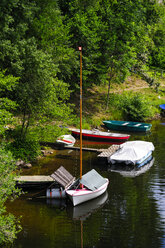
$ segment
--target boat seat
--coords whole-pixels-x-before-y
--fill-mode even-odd
[[[54,172],[51,176],[53,179],[65,188],[66,188],[70,185],[75,181],[75,177],[74,177],[62,166]]]
[[[122,124],[124,127],[124,125],[128,125],[130,123],[127,122]]]
[[[142,124],[135,124],[137,125],[133,125],[136,126],[140,126]]]

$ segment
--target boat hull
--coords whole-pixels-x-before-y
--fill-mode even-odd
[[[97,189],[98,190],[92,191],[87,189],[71,190],[66,190],[66,193],[72,202],[74,206],[81,204],[81,203],[86,202],[93,199],[98,197],[104,193],[107,189],[109,182],[108,178],[107,180],[106,178],[106,183]]]
[[[147,155],[136,161],[135,159],[135,161],[129,160],[123,161],[125,160],[118,160],[110,161],[110,164],[118,164],[129,165],[133,165],[139,167],[141,167],[142,166],[150,160],[151,160],[152,154],[152,152],[149,152]]]
[[[60,135],[62,136],[58,137],[56,141],[57,143],[67,147],[71,147],[75,144],[75,140],[76,141],[74,137],[70,135]]]
[[[152,125],[147,123],[134,122],[118,121],[113,121],[109,120],[111,121],[103,121],[103,122],[108,129],[113,130],[134,132],[145,132],[150,130]]]
[[[103,132],[96,132],[88,130],[84,130],[82,133],[82,137],[85,139],[95,140],[102,141],[110,141],[108,142],[115,141],[127,141],[129,139],[130,135],[126,134],[111,133]],[[72,134],[75,136],[80,136],[80,131],[78,130],[72,130]]]

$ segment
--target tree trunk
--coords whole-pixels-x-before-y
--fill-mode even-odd
[[[109,77],[108,91],[107,97],[106,110],[107,110],[109,102],[109,98],[110,88],[111,78]]]

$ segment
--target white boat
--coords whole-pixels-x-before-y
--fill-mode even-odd
[[[98,173],[93,169],[90,171],[81,177],[83,178],[79,180],[68,189],[66,190],[66,194],[68,195],[72,202],[74,206],[78,205],[82,203],[93,199],[103,194],[106,190],[109,183],[109,180],[106,178],[104,178]]]
[[[78,182],[73,183],[70,187],[66,189],[66,194],[68,195],[72,202],[74,206],[90,200],[95,198],[103,194],[106,190],[110,181],[106,178],[103,178],[100,174],[95,171],[94,169],[82,176],[82,49],[83,48],[79,47],[80,55],[80,179],[76,181]]]
[[[140,141],[127,141],[119,146],[119,149],[114,152],[109,158],[108,156],[108,161],[110,164],[121,163],[128,165],[132,165],[131,164],[135,165],[139,165],[143,163],[151,156],[153,151],[154,151],[154,146],[152,142]]]
[[[76,142],[75,138],[71,135],[70,134],[68,135],[62,135],[57,138],[56,142],[60,144],[64,144],[62,145],[67,146],[72,147],[75,143]]]

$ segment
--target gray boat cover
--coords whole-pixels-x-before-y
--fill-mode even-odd
[[[87,173],[83,175],[80,181],[81,185],[82,184],[89,189],[93,191],[97,189],[103,185],[108,181],[100,175],[96,170],[93,169]]]
[[[113,164],[115,163],[124,162],[127,164],[131,163],[135,164],[139,161],[147,156],[153,151],[154,151],[154,146],[152,142],[143,141],[137,140],[139,141],[128,141],[120,145],[120,148],[113,154],[109,157],[108,158],[108,162]]]

